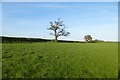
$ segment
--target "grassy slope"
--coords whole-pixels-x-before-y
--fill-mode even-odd
[[[15,43],[17,44],[3,44],[3,50],[2,54],[3,60],[3,78],[8,77],[13,77],[17,78],[22,77],[55,77],[65,77],[78,78],[76,77],[83,78],[91,78],[89,77],[96,78],[113,78],[117,77],[118,73],[118,48],[117,43],[74,43],[35,43],[27,44],[23,43],[19,44]]]

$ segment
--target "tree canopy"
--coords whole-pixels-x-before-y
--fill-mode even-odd
[[[63,36],[67,36],[71,33],[70,32],[66,32],[65,27],[66,29],[65,24],[62,23],[64,22],[59,19],[61,18],[58,18],[58,21],[50,22],[50,28],[49,26],[48,30],[52,30],[54,32],[49,34],[52,35],[55,37],[55,42],[57,42],[58,38],[58,37]]]

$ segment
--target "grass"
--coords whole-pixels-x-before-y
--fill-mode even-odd
[[[14,43],[12,44],[3,44],[2,47],[2,64],[3,68],[2,75],[3,78],[117,78],[118,76],[118,47],[117,43]]]

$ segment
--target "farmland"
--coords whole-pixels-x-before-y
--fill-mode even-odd
[[[45,42],[41,43],[6,43],[2,44],[2,77],[5,78],[117,78],[118,76],[118,44],[116,43],[60,43]]]

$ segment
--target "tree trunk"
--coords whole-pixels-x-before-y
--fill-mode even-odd
[[[55,42],[57,42],[57,36],[55,36]]]
[[[57,42],[57,33],[55,29],[55,42]]]

